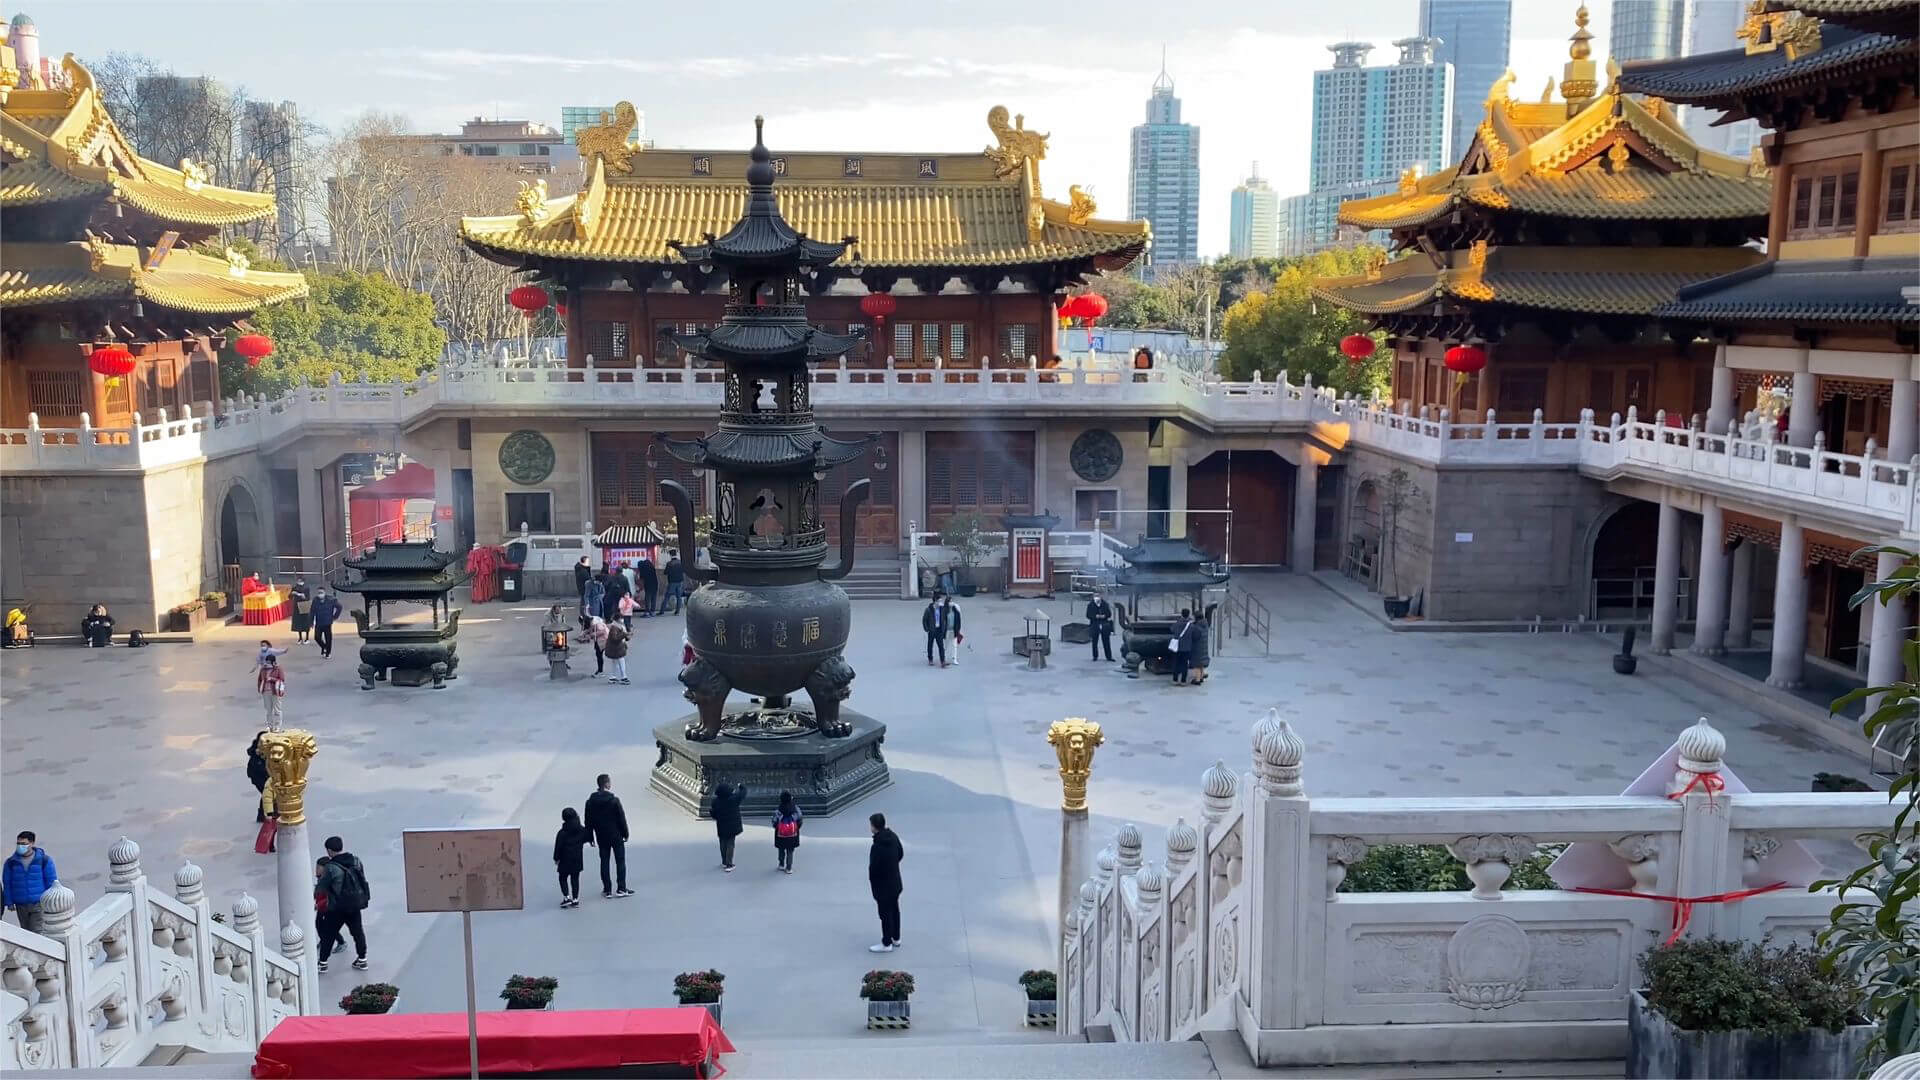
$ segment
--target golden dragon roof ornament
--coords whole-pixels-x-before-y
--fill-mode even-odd
[[[526,224],[537,224],[548,217],[546,180],[542,178],[531,182],[521,181],[516,199],[516,207]]]
[[[996,176],[1003,178],[1011,175],[1025,164],[1036,183],[1038,179],[1037,163],[1045,158],[1049,135],[1024,129],[1024,114],[1013,116],[1009,125],[1009,111],[1004,105],[996,105],[989,111],[987,122],[999,145],[985,148],[985,156],[994,163]]]
[[[600,157],[605,161],[608,171],[623,174],[631,173],[632,167],[629,158],[638,148],[628,141],[628,136],[635,130],[638,120],[637,111],[631,102],[622,101],[610,112],[602,110],[599,124],[579,127],[575,133],[576,147],[583,161],[590,165],[594,157]]]
[[[1068,223],[1075,225],[1083,225],[1092,218],[1097,210],[1097,204],[1094,198],[1078,185],[1070,185],[1069,190],[1070,200],[1067,213]]]

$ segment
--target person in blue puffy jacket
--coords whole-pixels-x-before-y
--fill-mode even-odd
[[[57,871],[51,856],[36,846],[36,833],[24,830],[18,834],[15,852],[8,857],[0,871],[0,892],[4,892],[4,904],[13,910],[22,927],[38,933],[43,925],[40,903],[43,894],[58,881]]]

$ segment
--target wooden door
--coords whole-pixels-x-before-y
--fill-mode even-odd
[[[857,508],[855,543],[864,547],[898,548],[900,532],[897,489],[898,432],[886,432],[878,444],[860,458],[830,471],[821,482],[820,510],[831,546],[839,543],[839,505],[844,492],[855,480],[866,479],[870,481],[869,497]]]
[[[928,432],[926,436],[926,483],[929,529],[939,530],[950,517],[962,513],[980,513],[995,529],[1004,514],[1033,514],[1034,433],[1030,432]]]
[[[1224,555],[1235,565],[1278,565],[1287,562],[1291,521],[1293,468],[1271,451],[1221,451],[1188,468],[1188,510],[1232,510],[1230,531],[1225,513],[1190,513],[1187,518],[1189,536],[1201,549],[1218,558]]]
[[[640,525],[652,523],[664,525],[672,521],[674,510],[660,494],[659,480],[674,479],[688,489],[697,515],[710,512],[705,503],[705,480],[691,468],[655,449],[649,462],[649,449],[655,441],[652,432],[593,432],[591,437],[592,455],[593,520],[595,532],[612,525]],[[694,438],[698,432],[672,433],[678,438]]]

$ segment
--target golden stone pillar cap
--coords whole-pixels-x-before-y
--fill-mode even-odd
[[[1095,749],[1105,741],[1100,725],[1084,718],[1069,717],[1052,723],[1046,739],[1054,747],[1059,763],[1059,773],[1063,782],[1062,810],[1083,812],[1087,810],[1086,793]]]

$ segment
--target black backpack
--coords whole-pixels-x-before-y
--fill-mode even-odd
[[[348,864],[336,858],[332,863],[341,872],[334,882],[333,889],[334,895],[330,898],[336,911],[358,911],[366,909],[370,902],[370,889],[364,875],[364,869],[357,859]]]

